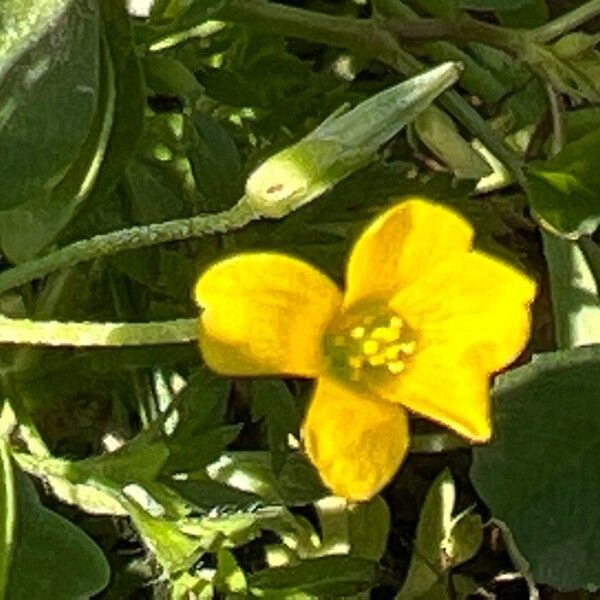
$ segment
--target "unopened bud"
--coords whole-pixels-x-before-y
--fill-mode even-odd
[[[391,138],[404,126],[416,118],[440,94],[457,81],[463,68],[459,63],[448,62],[375,95],[348,112],[340,111],[333,114],[314,130],[295,144],[272,156],[259,166],[249,177],[246,184],[246,200],[257,214],[267,217],[280,218],[326,192],[338,182],[374,159],[380,146]]]

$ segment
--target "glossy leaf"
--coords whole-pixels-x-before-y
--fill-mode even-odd
[[[507,525],[521,554],[528,563],[535,580],[563,590],[570,590],[600,585],[600,539],[593,525],[600,517],[600,481],[597,476],[600,469],[600,349],[598,345],[536,356],[532,363],[499,377],[493,395],[495,400],[494,423],[495,437],[490,445],[475,448],[471,478],[479,494],[491,509],[493,516]]]

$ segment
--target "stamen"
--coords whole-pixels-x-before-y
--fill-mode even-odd
[[[410,326],[406,325],[402,318],[394,314],[386,307],[376,308],[372,311],[344,315],[344,319],[326,339],[325,349],[330,361],[331,368],[350,381],[357,382],[376,375],[377,370],[382,369],[393,375],[398,375],[407,369],[407,362],[416,351],[418,345],[415,337],[415,333]]]
[[[389,343],[398,340],[400,337],[400,329],[394,329],[390,327],[376,327],[373,331],[371,335],[372,338],[384,341]]]
[[[376,355],[368,357],[368,362],[371,366],[375,367],[384,365],[386,363],[386,359],[384,355],[385,354],[374,354]]]
[[[390,319],[389,324],[390,328],[397,330],[400,330],[403,326],[404,325],[403,321],[400,317],[396,316],[392,316]]]
[[[368,356],[375,355],[379,350],[379,343],[373,339],[369,339],[363,343],[362,348],[364,354]]]
[[[413,339],[413,341],[411,341],[399,344],[400,350],[402,352],[409,355],[413,354],[416,348],[416,343]]]
[[[391,360],[393,360],[397,358],[399,353],[401,352],[401,346],[404,344],[395,344],[385,349],[385,355],[386,359]]]
[[[350,337],[356,340],[361,339],[363,338],[366,332],[366,331],[365,327],[359,326],[354,328],[353,328],[350,333]]]
[[[388,362],[387,365],[387,369],[393,374],[398,374],[405,370],[405,366],[404,362],[400,361],[394,361],[392,362]]]

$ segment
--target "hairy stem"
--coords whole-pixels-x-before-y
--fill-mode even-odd
[[[193,319],[181,319],[169,321],[140,323],[130,323],[126,322],[114,323],[35,321],[24,319],[13,319],[0,316],[0,344],[16,344],[79,347],[113,347],[172,344],[189,342],[197,338],[197,321]]]
[[[8,290],[44,276],[53,271],[104,256],[163,243],[201,237],[218,233],[224,233],[241,228],[253,220],[254,215],[243,199],[230,210],[221,213],[201,215],[187,219],[183,219],[120,230],[106,234],[98,235],[88,239],[76,242],[44,256],[0,273],[0,294]]]

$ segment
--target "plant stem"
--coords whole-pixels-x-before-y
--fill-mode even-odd
[[[138,323],[111,323],[40,321],[33,321],[26,319],[11,319],[0,315],[0,344],[16,344],[81,347],[111,347],[172,344],[189,342],[197,338],[197,321],[193,319],[181,319],[169,321]]]
[[[224,233],[241,228],[254,219],[254,215],[243,199],[239,203],[229,210],[221,213],[201,215],[187,219],[183,219],[120,230],[76,242],[49,254],[0,273],[0,294],[38,278],[42,277],[55,270],[71,266],[78,263],[129,250],[133,250],[167,242],[177,241],[220,233]]]
[[[519,55],[524,37],[523,32],[493,25],[473,19],[453,22],[434,19],[423,19],[407,21],[395,18],[389,18],[383,21],[387,30],[397,35],[401,41],[437,41],[442,40],[465,43],[472,42],[479,42],[499,48],[515,56]]]
[[[600,16],[600,0],[590,0],[581,6],[553,20],[546,24],[535,29],[528,34],[532,40],[538,43],[545,43],[573,30],[590,20],[596,17]]]

